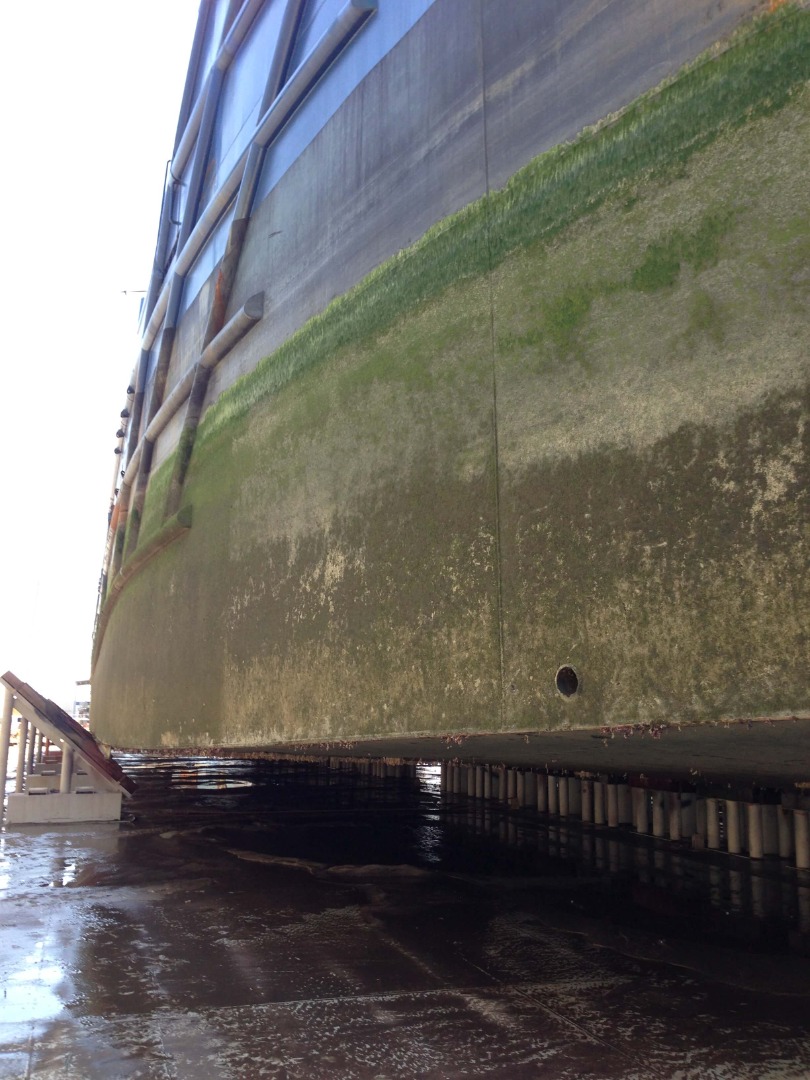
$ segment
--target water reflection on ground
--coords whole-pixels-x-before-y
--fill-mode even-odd
[[[438,767],[423,765],[412,775],[380,779],[300,764],[205,759],[157,760],[134,756],[120,761],[140,784],[121,825],[27,827],[0,833],[0,975],[0,1077],[245,1077],[408,1077],[795,1078],[810,1076],[810,878],[774,858],[753,862],[630,833],[565,822],[532,812],[441,793]]]

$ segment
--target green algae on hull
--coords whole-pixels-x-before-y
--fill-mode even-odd
[[[325,361],[342,348],[364,342],[454,282],[489,271],[512,252],[542,239],[547,243],[581,217],[594,212],[608,198],[636,199],[636,184],[678,176],[692,156],[724,132],[732,131],[756,117],[775,113],[810,77],[810,14],[790,6],[743,28],[720,56],[709,54],[629,107],[614,121],[541,155],[512,178],[503,190],[494,192],[433,227],[418,243],[389,260],[305,326],[218,399],[203,420],[197,444],[310,366]],[[678,263],[677,251],[671,252],[672,266]]]
[[[143,743],[235,745],[415,732],[520,730],[771,713],[805,708],[808,592],[808,310],[810,227],[803,191],[810,166],[810,14],[785,8],[743,32],[719,57],[704,60],[600,129],[537,159],[502,190],[444,222],[317,317],[219,399],[203,419],[186,482],[195,522],[181,548],[167,549],[129,582],[109,623],[97,664],[126,652],[129,670],[106,679],[149,726]],[[168,459],[153,478],[144,511],[143,536],[157,531]],[[561,663],[576,667],[581,691],[567,699],[556,691],[553,675]],[[128,746],[126,724],[110,721],[109,740]]]

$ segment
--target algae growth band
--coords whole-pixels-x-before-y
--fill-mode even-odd
[[[92,726],[116,747],[322,747],[380,738],[389,753],[416,736],[491,736],[808,715],[808,304],[810,253],[810,13],[801,6],[701,0],[289,0],[203,1],[162,205],[153,275],[142,316],[142,340],[117,446],[119,463],[94,646]]]

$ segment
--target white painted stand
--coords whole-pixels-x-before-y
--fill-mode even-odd
[[[121,792],[91,790],[87,792],[54,793],[46,790],[44,794],[34,794],[37,789],[31,789],[26,793],[8,795],[7,824],[36,824],[69,823],[119,820],[121,815],[122,797]]]
[[[7,690],[0,734],[0,763],[5,780],[8,752],[8,734],[12,709],[21,715],[15,792],[9,795],[6,810],[6,823],[10,825],[64,823],[119,820],[123,796],[131,794],[135,787],[115,763],[105,758],[94,738],[66,713],[8,671],[0,680]],[[62,749],[59,774],[41,759],[46,740]]]

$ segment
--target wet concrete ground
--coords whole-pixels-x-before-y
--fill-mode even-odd
[[[810,1078],[810,880],[773,859],[760,864],[615,831],[556,825],[534,812],[470,806],[465,798],[441,798],[435,769],[420,769],[418,781],[351,777],[299,766],[200,760],[161,762],[132,757],[120,761],[140,785],[122,825],[27,827],[0,833],[0,1077],[58,1078],[382,1078],[419,1077],[679,1078]]]

